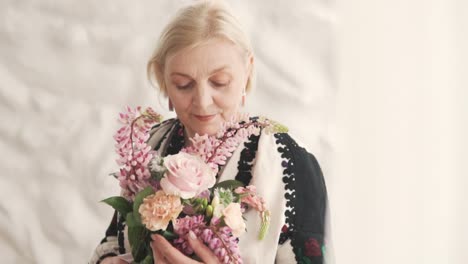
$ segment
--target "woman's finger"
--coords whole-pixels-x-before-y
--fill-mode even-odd
[[[103,264],[127,264],[129,263],[121,259],[117,256],[113,257],[108,257],[103,259],[100,263]]]
[[[163,255],[160,251],[155,241],[152,241],[150,244],[151,247],[153,252],[154,264],[168,264],[168,263],[165,259]]]
[[[186,256],[177,249],[174,247],[163,237],[161,235],[155,234],[156,235],[152,235],[154,248],[161,256],[160,257],[165,259],[166,262],[162,262],[165,263],[178,263],[197,264],[201,263],[194,260],[193,260]]]
[[[194,232],[190,231],[189,232],[188,237],[188,241],[190,245],[195,252],[198,257],[204,262],[202,263],[211,264],[215,264],[219,263],[219,261],[215,254],[211,251],[211,249],[206,246],[202,241],[197,238]]]

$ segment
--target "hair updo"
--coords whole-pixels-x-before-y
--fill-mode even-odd
[[[239,46],[246,56],[254,53],[249,39],[242,29],[241,25],[231,13],[226,5],[221,0],[202,0],[192,5],[182,8],[163,30],[160,37],[156,48],[147,65],[147,71],[148,77],[151,82],[155,79],[160,90],[167,97],[167,88],[164,79],[164,70],[167,57],[181,50],[189,47],[192,48],[212,38],[222,38],[230,41]],[[246,87],[247,92],[252,89],[254,76],[254,68],[252,68],[252,73],[249,77]]]

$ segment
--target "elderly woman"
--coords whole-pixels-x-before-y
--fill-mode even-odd
[[[200,1],[181,10],[178,14],[167,26],[161,36],[157,47],[148,64],[148,74],[156,79],[159,88],[168,99],[169,109],[176,112],[178,118],[167,120],[153,128],[148,142],[162,157],[179,152],[181,148],[191,143],[188,139],[196,134],[214,135],[220,128],[221,124],[237,114],[245,103],[247,94],[252,87],[254,76],[254,55],[248,39],[226,7],[218,2],[208,1]],[[249,137],[233,154],[224,167],[219,170],[216,181],[231,179],[242,181],[245,185],[254,184],[270,208],[271,218],[269,231],[265,239],[260,241],[257,237],[260,223],[257,215],[253,212],[245,213],[247,232],[239,238],[239,246],[243,263],[323,263],[325,218],[327,197],[325,185],[321,170],[315,157],[300,146],[286,133],[262,133]],[[127,263],[118,256],[131,252],[123,218],[116,212],[101,244],[96,249],[90,263]],[[201,263],[183,255],[160,235],[153,235],[152,249],[155,263]],[[217,257],[196,237],[188,240],[196,254],[203,263],[218,263]]]

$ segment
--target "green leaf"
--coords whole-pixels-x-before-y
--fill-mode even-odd
[[[159,181],[164,177],[165,171],[150,171],[151,175],[151,178],[157,181]]]
[[[100,202],[103,202],[111,206],[116,210],[123,216],[125,216],[130,212],[132,211],[132,204],[124,198],[120,196],[115,196],[103,200]]]
[[[178,236],[178,235],[174,233],[167,230],[165,230],[162,232],[162,236],[168,240],[169,241],[171,241],[179,237]]]
[[[302,259],[303,262],[301,263],[308,264],[312,264],[312,262],[309,257],[304,256]]]
[[[132,254],[134,258],[135,262],[139,262],[143,260],[148,253],[147,249],[146,249],[145,245],[149,232],[146,228],[136,221],[135,217],[133,213],[128,213],[126,218],[126,222],[128,227],[128,237],[130,244],[132,248]]]
[[[146,256],[144,260],[139,263],[141,264],[152,264],[154,263],[153,256],[150,254]]]
[[[297,250],[297,254],[301,259],[303,257],[302,250],[302,249],[300,246]]]
[[[141,218],[140,214],[138,210],[140,206],[143,202],[143,199],[148,196],[155,193],[152,187],[150,185],[143,190],[136,194],[133,205],[133,210],[134,216],[137,221],[141,223]]]
[[[130,227],[143,227],[143,224],[139,221],[137,220],[133,212],[129,212],[126,216],[126,225]]]
[[[129,239],[130,243],[132,246],[132,254],[134,257],[134,261],[138,262],[142,261],[144,258],[148,253],[148,252],[144,245],[145,241],[145,237],[147,232],[145,228],[143,227],[129,227],[128,230]]]
[[[117,179],[118,179],[117,172],[113,172],[115,173],[109,173],[109,176],[111,176]]]
[[[221,188],[233,190],[238,187],[243,187],[244,185],[244,183],[240,181],[234,180],[227,180],[217,183],[214,187],[213,185],[213,189],[217,188]]]

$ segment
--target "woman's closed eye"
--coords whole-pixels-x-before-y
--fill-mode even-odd
[[[220,88],[226,86],[231,82],[228,81],[222,81],[224,82],[218,81],[210,81],[211,84],[215,87]]]
[[[192,82],[189,82],[185,84],[176,84],[176,87],[180,90],[186,90],[192,88],[194,84],[193,80]]]

